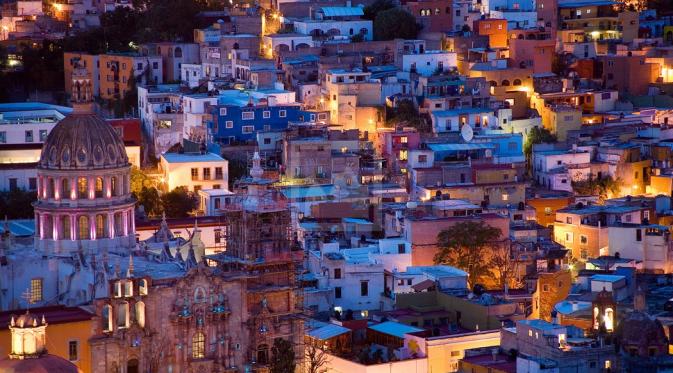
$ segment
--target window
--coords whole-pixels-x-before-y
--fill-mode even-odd
[[[30,301],[31,303],[35,303],[39,302],[43,300],[43,279],[41,278],[32,278],[30,284],[31,285],[30,292]]]
[[[404,149],[403,149],[399,151],[399,154],[398,159],[401,161],[406,161],[408,157],[408,151]]]
[[[29,130],[25,131],[25,142],[33,142],[33,132],[32,130]]]
[[[509,195],[505,193],[504,193],[500,196],[502,196],[502,201],[508,201],[509,199]]]
[[[263,118],[266,119],[270,118],[271,116],[271,115],[270,111],[263,111]]]
[[[102,198],[103,196],[103,180],[101,177],[97,177],[95,180],[95,197],[98,198]]]
[[[573,233],[569,232],[566,232],[565,235],[565,241],[571,243],[573,242]]]
[[[227,108],[220,108],[219,111],[219,115],[222,116],[226,116],[227,114]]]
[[[216,229],[214,232],[214,242],[218,244],[221,243],[222,233],[220,229]],[[219,199],[215,199],[215,208],[218,209],[220,200]]]
[[[78,238],[81,239],[89,239],[89,220],[87,216],[80,216],[78,220]]]
[[[203,180],[210,180],[211,174],[211,169],[209,168],[203,168]]]
[[[6,143],[6,132],[4,131],[0,131],[0,143]]]
[[[88,196],[88,182],[86,178],[82,177],[81,177],[79,178],[78,179],[78,198],[82,199],[86,199]]]
[[[398,253],[400,254],[404,254],[406,251],[406,247],[404,243],[400,243],[402,244],[398,244]]]
[[[279,117],[284,118],[288,115],[287,114],[286,110],[279,110]]]
[[[192,357],[195,359],[201,359],[205,357],[205,337],[203,333],[198,332],[193,335],[192,341]]]
[[[334,271],[334,278],[337,279],[341,279],[341,269],[339,268],[335,268]]]
[[[254,114],[256,114],[252,111],[245,111],[247,112],[242,112],[242,119],[245,120],[254,120]]]
[[[233,128],[233,121],[227,121],[225,122],[225,126],[228,130],[229,129]]]
[[[342,295],[341,287],[335,287],[334,289],[335,299],[341,299]]]
[[[194,180],[198,180],[198,169],[196,168],[191,168],[191,179]]]
[[[96,239],[105,238],[107,237],[107,219],[106,215],[100,214],[96,216],[95,220],[96,224]]]
[[[250,126],[242,126],[242,133],[245,134],[249,134],[253,133],[254,129],[254,126],[248,125]]]
[[[222,180],[223,178],[223,171],[222,167],[215,167],[215,180]]]
[[[39,132],[40,142],[44,142],[46,140],[47,136],[47,130],[39,130]]]
[[[361,288],[360,290],[361,296],[368,296],[368,281],[361,281]]]
[[[642,230],[640,229],[636,229],[636,241],[640,242],[641,240],[642,242]]]
[[[572,224],[572,217],[566,217],[566,223],[568,224]]]
[[[543,287],[543,292],[549,292],[549,286],[548,284],[544,284]]]
[[[18,179],[16,178],[9,178],[9,187],[10,191],[13,191],[18,189]]]
[[[29,190],[36,190],[37,188],[37,178],[32,177],[30,178],[29,179]]]
[[[426,163],[427,161],[427,155],[419,155],[418,158],[418,162],[421,163]]]
[[[580,243],[583,244],[588,244],[588,237],[585,235],[580,235]]]
[[[152,68],[154,69],[158,69],[158,62],[153,62],[152,64]],[[155,79],[156,81],[156,78]]]
[[[69,341],[68,345],[69,359],[71,361],[77,361],[78,359],[78,342],[76,341]]]

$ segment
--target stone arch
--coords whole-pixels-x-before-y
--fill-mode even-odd
[[[144,302],[140,301],[137,301],[135,305],[135,318],[137,323],[140,328],[144,328],[145,326],[145,306]]]
[[[510,84],[509,80],[506,79],[502,81],[501,84],[503,86],[510,86]]]
[[[108,222],[107,215],[103,214],[99,214],[95,216],[96,239],[107,238],[108,238],[108,228],[107,230]]]
[[[104,181],[102,177],[96,177],[95,179],[94,188],[94,192],[95,198],[103,198],[104,194]]]
[[[340,30],[335,28],[331,28],[325,33],[329,36],[339,36],[341,34]]]
[[[276,44],[275,51],[280,52],[286,52],[291,50],[290,46],[286,44],[282,43],[277,45]]]
[[[295,49],[297,50],[307,48],[311,47],[310,46],[310,45],[306,43],[300,43],[296,45]]]
[[[513,85],[515,86],[519,86],[523,83],[522,82],[520,79],[516,79],[513,81]]]
[[[81,199],[87,199],[88,197],[88,181],[86,177],[79,177],[77,180],[77,184],[78,198]]]
[[[497,87],[498,85],[496,81],[492,80],[490,81],[489,82],[490,86],[493,87]]]

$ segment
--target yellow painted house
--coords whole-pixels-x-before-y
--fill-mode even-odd
[[[48,326],[46,330],[46,347],[49,354],[57,356],[72,362],[82,372],[91,372],[91,353],[88,341],[93,334],[95,319],[95,314],[82,307],[49,306],[30,309],[30,313],[40,318],[43,316]],[[11,336],[9,326],[12,315],[17,316],[24,314],[25,310],[0,312],[0,359],[7,357],[11,350]]]

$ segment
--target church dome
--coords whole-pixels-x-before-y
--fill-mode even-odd
[[[45,141],[39,163],[39,167],[43,169],[66,170],[81,170],[102,169],[126,167],[129,163],[123,141],[111,126],[98,116],[91,110],[76,108],[73,112],[56,125],[50,133]]]
[[[80,372],[76,365],[65,359],[60,357],[48,354],[46,354],[37,358],[19,359],[10,359],[0,360],[0,372],[7,373],[76,373]]]
[[[657,355],[667,347],[667,339],[661,322],[644,312],[638,311],[633,311],[624,317],[619,324],[616,331],[616,336],[620,345],[627,351],[632,348],[641,356],[647,356],[649,353],[649,348],[655,348],[657,351]]]

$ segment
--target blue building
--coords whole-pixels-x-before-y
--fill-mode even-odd
[[[328,122],[328,112],[319,112],[303,110],[299,103],[277,104],[271,104],[272,96],[257,98],[250,96],[246,96],[242,93],[237,96],[220,97],[218,104],[211,109],[212,119],[210,128],[214,141],[226,144],[255,141],[258,131],[282,130],[287,128],[289,122]]]

